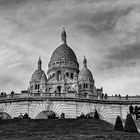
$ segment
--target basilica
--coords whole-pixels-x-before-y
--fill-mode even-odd
[[[48,66],[47,74],[42,69],[42,62],[41,58],[39,58],[37,66],[37,68],[34,72],[31,77],[31,81],[29,83],[29,88],[28,90],[30,94],[34,94],[35,95],[40,94],[53,96],[70,97],[80,97],[91,98],[96,97],[101,95],[103,91],[103,89],[97,89],[95,86],[95,81],[91,72],[88,68],[87,65],[87,60],[85,56],[83,59],[83,67],[80,71],[79,68],[79,64],[77,60],[77,58],[74,52],[67,44],[67,37],[65,29],[62,30],[61,36],[62,44],[57,48],[56,48],[51,57]]]

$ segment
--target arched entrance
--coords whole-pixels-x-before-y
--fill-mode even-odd
[[[47,110],[41,112],[34,118],[37,119],[44,119],[55,118],[59,116],[55,113],[55,112]]]
[[[57,92],[60,93],[61,93],[61,86],[58,86],[57,88]]]
[[[8,113],[4,112],[0,112],[0,120],[7,119],[12,119],[12,118]]]
[[[62,79],[61,71],[59,69],[56,73],[56,77],[57,81],[61,81]]]
[[[94,116],[95,112],[91,112],[87,114],[86,117],[87,118],[94,118]]]

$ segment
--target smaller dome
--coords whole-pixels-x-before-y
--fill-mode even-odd
[[[83,67],[80,72],[79,74],[79,78],[77,79],[82,80],[83,78],[87,78],[91,81],[94,81],[93,78],[91,71],[87,68],[87,60],[84,56],[83,65]]]
[[[41,81],[42,75],[44,72],[43,70],[39,69],[35,70],[35,71],[32,76],[31,80],[32,82],[35,81]]]
[[[42,63],[40,56],[38,62],[38,66],[37,70],[34,70],[36,71],[32,74],[31,81],[31,82],[35,81],[40,82],[43,74],[45,74],[45,72],[43,71],[41,67]],[[45,75],[45,76],[46,76],[47,75]]]
[[[93,77],[91,71],[90,70],[86,68],[82,68],[82,69],[79,74],[79,78],[78,79],[80,80],[84,78],[89,78],[90,81],[93,81]]]

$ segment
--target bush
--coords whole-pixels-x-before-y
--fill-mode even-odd
[[[138,133],[138,131],[134,121],[131,115],[132,114],[128,114],[126,118],[125,123],[124,131],[127,132],[134,132]]]
[[[123,125],[120,117],[118,116],[117,116],[114,128],[114,130],[119,131],[123,131]]]
[[[61,113],[61,119],[65,119],[65,113]]]
[[[85,113],[81,113],[80,117],[78,118],[85,118],[87,117],[83,114]]]
[[[94,119],[97,120],[101,119],[99,117],[99,115],[96,109],[94,116]]]

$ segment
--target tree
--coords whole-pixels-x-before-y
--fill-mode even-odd
[[[96,109],[94,116],[94,119],[97,120],[101,119],[99,117],[99,115]]]
[[[124,131],[129,132],[134,132],[138,133],[138,131],[134,121],[131,114],[128,114],[126,118],[125,123]]]
[[[108,97],[108,95],[106,93],[104,97],[105,97],[106,100]]]
[[[138,109],[139,111],[138,106],[135,106],[134,111],[134,112],[136,116],[136,121],[138,118]]]
[[[65,113],[61,113],[61,119],[65,119]]]
[[[80,118],[84,118],[87,117],[83,114],[85,113],[81,113]]]
[[[130,104],[129,109],[130,114],[133,114],[134,112],[133,106],[131,105]]]
[[[123,131],[123,126],[121,118],[118,116],[117,116],[114,128],[114,130],[119,131]]]

